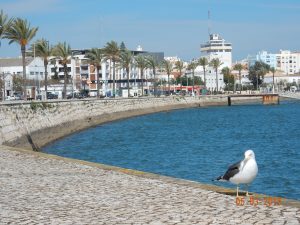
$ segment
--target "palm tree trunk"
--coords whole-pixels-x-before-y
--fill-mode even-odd
[[[23,92],[22,90],[24,98],[26,100],[27,100],[26,79],[26,68],[25,57],[26,47],[25,45],[21,45],[22,60],[23,72]]]
[[[192,85],[193,97],[194,95],[194,70],[192,74],[193,76],[193,87]]]
[[[142,68],[141,71],[141,80],[142,84],[141,82],[142,90],[142,97],[144,94],[144,86],[143,77],[144,73],[143,75],[144,72]]]
[[[154,91],[154,95],[155,97],[157,93],[155,92],[157,92],[156,87],[156,78],[155,69],[153,69],[153,81]]]
[[[170,74],[168,74],[168,95],[170,95],[170,87],[169,78]]]
[[[44,60],[44,64],[45,74],[44,72],[45,76],[44,80],[45,82],[45,89],[46,99],[47,97],[47,88],[48,82],[47,78],[48,74],[47,69],[47,64],[48,64],[47,60]]]
[[[99,94],[100,86],[100,72],[101,66],[98,65],[96,68],[97,68],[97,98],[101,97],[100,96]]]
[[[275,72],[273,72],[273,82],[272,93],[274,94],[275,85],[274,82],[274,76]]]
[[[218,94],[218,73],[216,68],[216,91]]]
[[[67,64],[64,64],[64,82],[63,95],[63,99],[66,99],[66,95],[67,85]]]
[[[233,75],[233,91],[234,95],[236,91],[235,79],[235,75]]]
[[[239,75],[240,87],[240,95],[242,91],[242,87],[241,76],[241,71],[239,71]]]
[[[115,97],[115,62],[113,59],[113,97]]]
[[[128,93],[128,97],[130,97],[130,92],[129,79],[129,67],[126,68],[127,78],[127,85]]]
[[[206,72],[205,67],[203,67],[204,73],[204,86],[206,89]]]
[[[182,83],[183,79],[182,81],[182,75],[180,73],[180,86],[181,84],[180,89],[181,93],[182,91],[182,85],[183,81]]]

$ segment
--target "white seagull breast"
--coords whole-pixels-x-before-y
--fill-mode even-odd
[[[245,165],[244,165],[239,168],[240,171],[228,180],[231,182],[235,184],[249,184],[256,178],[258,171],[258,167],[255,158],[251,158],[246,161],[245,159],[244,161]]]

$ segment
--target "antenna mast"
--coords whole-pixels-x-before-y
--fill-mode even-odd
[[[210,14],[210,10],[208,10],[208,33],[209,37],[211,33],[211,25]]]

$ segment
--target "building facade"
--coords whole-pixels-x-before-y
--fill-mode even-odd
[[[25,61],[26,67],[25,66],[26,72],[26,78],[30,80],[43,80],[45,75],[44,72],[44,64],[42,59],[37,57],[36,58],[30,57],[26,57]],[[15,75],[23,75],[23,71],[22,58],[0,58],[0,73],[10,74]]]
[[[271,69],[272,68],[276,68],[277,66],[277,55],[275,54],[269,53],[266,51],[263,51],[259,52],[256,56],[256,61],[261,61],[269,65]]]
[[[213,59],[219,59],[222,63],[216,73],[215,69],[208,65],[206,69],[206,87],[209,91],[223,91],[225,86],[223,73],[222,75],[221,70],[225,67],[232,68],[232,44],[226,41],[218,34],[210,34],[209,39],[205,44],[202,44],[200,49],[202,57],[206,57],[209,63]],[[200,77],[204,82],[204,72],[202,66],[197,66],[195,75]],[[218,90],[217,90],[217,82],[218,84]],[[218,75],[218,81],[216,80]]]
[[[218,34],[211,34],[208,41],[204,44],[202,44],[200,49],[202,56],[206,57],[210,62],[213,58],[217,58],[223,63],[220,68],[221,69],[225,67],[231,68],[232,64],[232,44],[228,42],[227,42]]]
[[[22,58],[0,58],[0,74],[1,74],[0,78],[2,86],[1,89],[1,98],[3,99],[14,95],[13,90],[13,78],[14,76],[18,76],[23,77],[23,69]],[[26,79],[31,81],[32,84],[35,84],[36,88],[36,92],[40,86],[39,86],[42,80],[44,80],[45,76],[44,65],[43,60],[37,57],[35,58],[31,57],[27,57],[25,60]]]
[[[282,71],[286,74],[295,74],[300,72],[300,52],[292,52],[288,50],[280,50],[279,54],[276,54],[276,58],[277,62],[276,69]]]
[[[300,72],[300,52],[292,52],[289,50],[280,50],[279,53],[269,53],[266,51],[262,51],[255,55],[257,56],[248,56],[249,66],[254,65],[255,61],[259,61],[263,62],[267,64],[272,68],[272,67],[281,72],[287,75],[294,74],[296,74]]]

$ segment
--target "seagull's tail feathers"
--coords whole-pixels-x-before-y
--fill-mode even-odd
[[[212,179],[212,181],[225,181],[223,178],[223,176],[220,176],[215,179]]]

